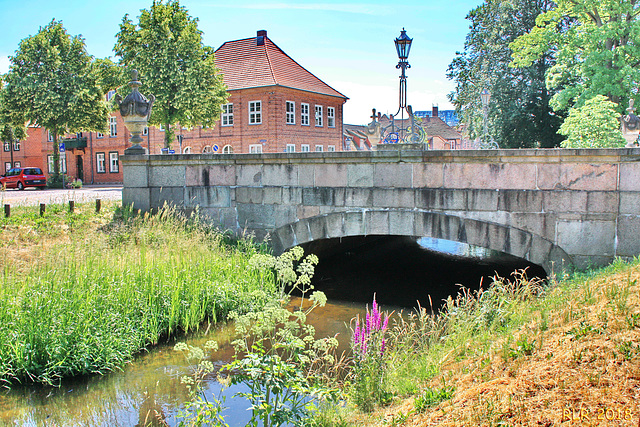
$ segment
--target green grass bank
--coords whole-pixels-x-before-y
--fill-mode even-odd
[[[0,385],[9,386],[16,382],[34,382],[56,384],[62,377],[106,372],[120,368],[137,353],[155,343],[197,328],[206,320],[225,320],[228,312],[258,309],[275,293],[274,277],[248,268],[249,259],[261,249],[249,241],[229,242],[223,235],[203,224],[197,217],[185,218],[168,209],[156,215],[135,216],[115,203],[106,203],[98,215],[92,204],[76,206],[73,214],[64,206],[49,205],[44,216],[39,215],[35,206],[14,209],[10,218],[0,218],[0,257],[2,261],[0,295]]]

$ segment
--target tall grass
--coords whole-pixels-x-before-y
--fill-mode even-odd
[[[7,384],[29,381],[55,384],[63,377],[82,374],[101,373],[120,368],[138,352],[162,339],[197,328],[207,318],[214,321],[226,318],[227,312],[259,309],[275,292],[274,278],[248,268],[249,259],[257,252],[257,247],[247,240],[234,245],[227,245],[223,236],[207,227],[197,217],[183,218],[170,209],[165,209],[155,215],[134,216],[126,210],[117,212],[115,219],[94,231],[88,223],[83,223],[84,232],[76,231],[54,245],[38,241],[32,242],[31,252],[46,248],[46,252],[31,256],[36,259],[27,268],[19,263],[8,262],[2,270],[0,294],[0,380]],[[25,216],[16,228],[34,230],[51,228],[42,224],[42,219]]]

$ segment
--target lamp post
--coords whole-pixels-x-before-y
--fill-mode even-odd
[[[151,94],[148,99],[137,90],[142,85],[138,80],[138,74],[137,70],[132,70],[132,80],[129,84],[132,90],[123,100],[118,94],[116,100],[125,125],[131,134],[130,142],[133,144],[123,152],[127,155],[147,154],[147,150],[139,144],[144,141],[140,136],[147,124],[155,97]]]
[[[410,68],[410,64],[407,62],[412,42],[412,39],[408,37],[404,28],[403,28],[399,37],[396,38],[394,42],[399,60],[396,68],[401,70],[399,89],[399,111],[401,114],[401,123],[404,123],[404,111],[407,106],[407,92],[406,69]],[[403,140],[404,127],[402,124],[400,127],[401,134],[398,140],[399,142]]]

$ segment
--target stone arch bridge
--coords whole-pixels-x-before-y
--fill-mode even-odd
[[[143,211],[157,209],[167,202],[188,213],[198,209],[199,214],[236,233],[254,232],[259,239],[268,235],[276,254],[296,245],[316,240],[349,236],[384,235],[422,236],[458,241],[507,253],[542,266],[547,271],[610,263],[616,256],[628,258],[640,255],[640,149],[584,149],[468,150],[451,151],[387,150],[364,152],[255,154],[140,155],[122,157],[124,177],[123,202]]]

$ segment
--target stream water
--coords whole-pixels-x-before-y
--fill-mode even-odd
[[[180,382],[180,377],[189,372],[189,364],[182,353],[173,350],[175,342],[159,345],[141,354],[121,371],[100,376],[96,375],[64,382],[60,388],[37,386],[15,386],[10,390],[0,391],[0,425],[31,426],[141,426],[148,413],[160,412],[170,426],[177,424],[180,407],[188,398],[187,388]],[[332,336],[337,333],[341,347],[339,351],[348,349],[350,333],[347,325],[352,318],[365,312],[365,304],[336,301],[329,301],[325,307],[317,307],[307,319],[316,327],[316,337]],[[218,341],[221,349],[213,354],[211,360],[219,367],[231,361],[233,351],[229,343],[233,338],[234,329],[232,325],[223,325],[198,332],[179,340],[188,344],[203,347],[205,342],[212,339]],[[242,398],[231,398],[235,393],[242,390],[239,386],[232,386],[222,392],[226,397],[224,414],[230,426],[245,425],[250,418],[247,401]],[[208,398],[219,396],[222,386],[213,376],[206,381],[206,394]]]

